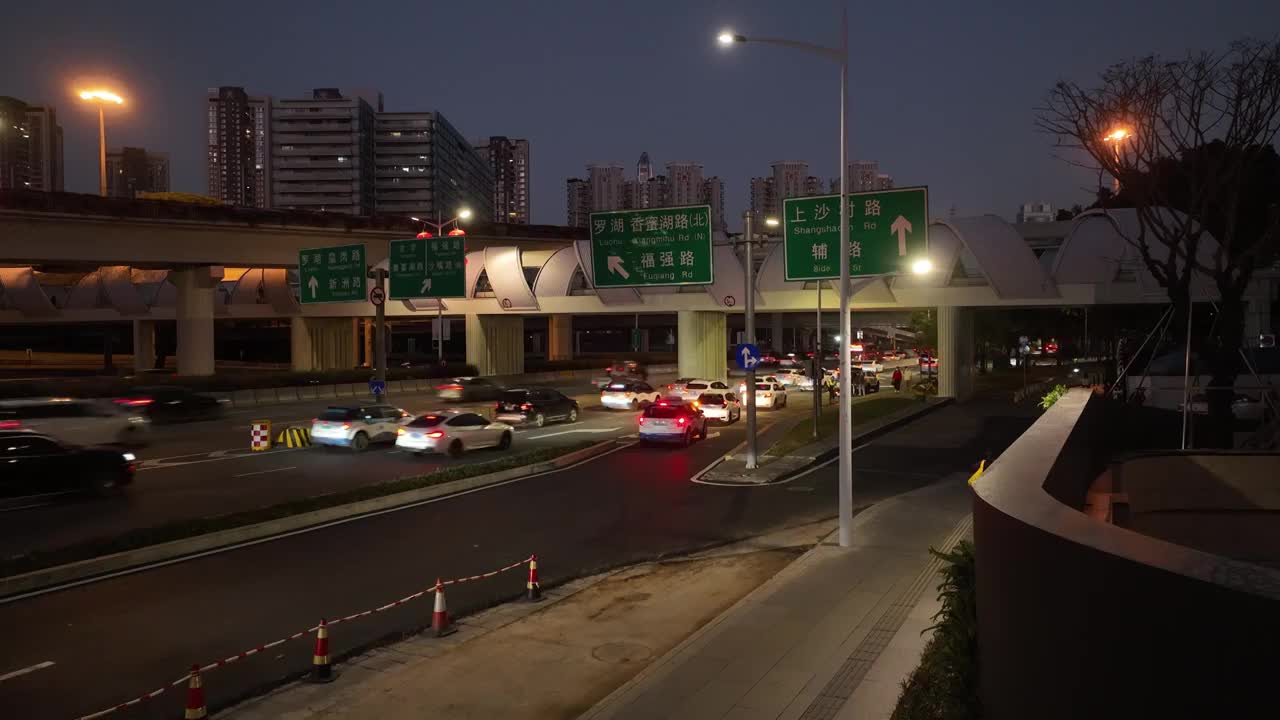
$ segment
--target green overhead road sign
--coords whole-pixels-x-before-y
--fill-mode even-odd
[[[595,285],[602,288],[707,284],[713,283],[711,209],[708,205],[638,210],[627,210],[590,213],[592,260]]]
[[[466,244],[464,237],[447,237],[396,240],[390,241],[389,278],[389,297],[394,300],[418,298],[454,298],[465,297]]]
[[[910,263],[927,255],[928,195],[927,186],[849,194],[850,276],[864,276],[910,272]],[[839,195],[784,198],[784,252],[785,278],[788,282],[839,278]]]
[[[300,298],[302,303],[320,303],[365,301],[367,271],[365,246],[361,244],[304,249],[299,251],[299,262]]]

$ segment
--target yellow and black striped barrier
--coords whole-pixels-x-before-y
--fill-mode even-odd
[[[282,444],[288,448],[297,448],[310,447],[312,442],[310,429],[305,427],[290,427],[281,431],[275,442],[277,446]]]

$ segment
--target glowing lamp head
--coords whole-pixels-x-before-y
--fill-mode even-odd
[[[472,211],[468,208],[463,208],[458,211],[457,217],[461,220],[469,220],[473,215]]]
[[[456,228],[451,230],[446,234],[449,236],[463,236],[466,234],[465,231],[460,228]]]
[[[739,41],[740,37],[731,31],[729,30],[721,31],[717,37],[718,43],[723,46],[729,46]]]
[[[932,264],[930,260],[926,258],[921,258],[914,261],[911,266],[912,273],[918,275],[928,274],[932,269]]]
[[[1104,140],[1112,142],[1117,142],[1125,139],[1130,136],[1130,132],[1126,129],[1122,128],[1118,128],[1105,136]]]
[[[764,220],[767,227],[776,227],[780,224],[778,219],[774,217],[769,217]]]
[[[424,231],[418,233],[416,237],[419,239],[427,239],[433,237],[432,233],[424,230]]]
[[[123,98],[117,94],[107,90],[96,89],[94,90],[87,90],[79,92],[79,96],[82,100],[108,102],[116,104],[123,104]]]

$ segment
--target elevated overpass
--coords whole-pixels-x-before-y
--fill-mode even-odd
[[[358,320],[373,316],[369,302],[299,305],[296,268],[298,249],[364,242],[368,260],[385,269],[390,239],[411,237],[418,229],[409,219],[363,219],[311,213],[285,213],[36,193],[0,193],[0,324],[133,321],[136,357],[149,357],[156,320],[176,320],[180,374],[212,373],[215,319],[289,318],[296,370],[354,366]],[[387,302],[387,317],[425,319],[438,313],[464,318],[468,360],[486,373],[517,373],[523,369],[522,333],[525,316],[548,316],[550,357],[570,355],[574,315],[676,313],[681,374],[721,374],[727,357],[727,315],[743,311],[746,268],[729,239],[718,233],[714,245],[715,283],[706,286],[644,289],[595,289],[591,272],[589,241],[581,229],[475,223],[468,227],[466,298]],[[1070,222],[1015,226],[993,215],[930,222],[930,257],[935,269],[930,275],[854,279],[854,312],[938,308],[943,394],[963,394],[968,384],[965,371],[971,364],[972,308],[1167,303],[1167,296],[1124,239],[1137,233],[1133,211],[1088,211]],[[757,308],[780,324],[816,309],[839,307],[834,284],[785,282],[780,242],[770,244],[756,268]],[[1274,296],[1275,277],[1261,277],[1256,294],[1260,300]],[[1200,278],[1193,289],[1198,298],[1212,297],[1212,284]]]

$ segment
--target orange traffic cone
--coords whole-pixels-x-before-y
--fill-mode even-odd
[[[322,618],[317,629],[312,670],[308,680],[314,683],[331,683],[334,679],[329,651],[329,641],[326,621]]]
[[[454,627],[448,614],[442,580],[438,579],[435,589],[434,609],[432,619],[432,631],[436,637],[442,637],[456,632],[456,628]]]
[[[542,597],[537,570],[537,556],[533,555],[530,559],[529,564],[529,577],[527,585],[527,601],[532,602],[542,601]]]
[[[193,665],[190,670],[186,706],[184,720],[202,720],[207,717],[207,711],[199,665]]]

